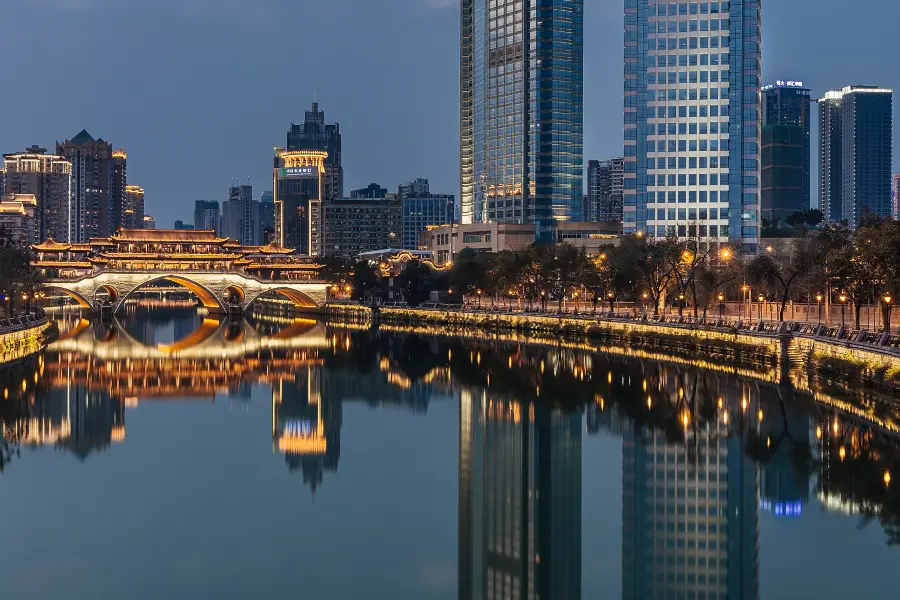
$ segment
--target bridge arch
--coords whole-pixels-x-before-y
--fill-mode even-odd
[[[111,304],[115,304],[119,297],[119,293],[117,289],[111,285],[105,284],[100,286],[95,290],[94,295],[94,300],[97,301],[97,295],[102,291],[106,296],[107,302]]]
[[[204,286],[192,280],[182,276],[172,275],[165,275],[142,282],[122,296],[116,305],[118,310],[134,293],[149,285],[163,281],[168,281],[184,287],[196,295],[201,302],[203,306],[211,312],[222,312],[224,308],[219,300],[214,293]]]
[[[81,308],[91,309],[93,308],[92,303],[80,294],[72,290],[62,286],[57,286],[50,283],[43,284],[43,289],[51,289],[62,293],[74,300],[79,304]]]
[[[317,310],[321,307],[314,300],[304,293],[297,290],[285,287],[280,287],[276,288],[269,288],[257,294],[246,303],[248,307],[254,302],[264,296],[270,294],[278,294],[294,303],[295,307],[307,310]]]

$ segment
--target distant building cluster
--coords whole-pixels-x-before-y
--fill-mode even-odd
[[[55,153],[50,154],[46,148],[34,145],[20,152],[4,154],[0,177],[0,201],[3,207],[3,227],[7,233],[15,231],[23,243],[34,243],[49,238],[64,242],[84,242],[93,237],[108,237],[121,228],[139,228],[144,226],[144,188],[127,183],[127,154],[125,150],[115,148],[107,141],[91,136],[85,129],[75,136],[55,145]],[[27,195],[33,199],[34,209],[30,209],[32,202],[23,200]]]

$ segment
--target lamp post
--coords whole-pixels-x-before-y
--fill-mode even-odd
[[[741,287],[742,293],[742,302],[747,304],[748,310],[748,321],[752,319],[752,315],[751,313],[752,309],[750,306],[750,287],[745,284]],[[741,318],[743,318],[743,310],[741,310]]]
[[[610,311],[614,316],[614,302],[615,294],[611,289],[607,294],[608,300],[609,298],[610,307]]]
[[[843,293],[839,295],[839,300],[841,304],[841,320],[842,324],[841,327],[844,328],[845,326],[845,303],[847,299],[847,295]]]
[[[759,303],[759,320],[762,321],[763,319],[763,306],[765,299],[764,295],[760,294],[758,297]]]
[[[679,316],[683,316],[683,312],[684,304],[685,297],[684,294],[679,294],[678,298],[679,302]]]
[[[890,334],[891,332],[891,323],[890,323],[892,304],[892,298],[890,293],[885,293],[882,299],[884,302],[884,323],[885,333]]]
[[[647,312],[646,309],[646,302],[648,298],[648,294],[645,290],[642,295],[642,311],[644,315],[645,317]]]
[[[724,320],[724,301],[725,297],[723,293],[718,293],[719,306],[720,320]]]
[[[818,315],[817,324],[821,324],[822,301],[823,297],[821,293],[818,293],[816,296],[818,311]]]

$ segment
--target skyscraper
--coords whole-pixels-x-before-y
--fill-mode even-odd
[[[625,234],[640,231],[652,235],[690,236],[713,242],[739,242],[752,249],[758,244],[760,109],[760,62],[761,34],[760,0],[734,0],[730,2],[651,2],[647,0],[625,0],[625,184],[623,217]]]
[[[93,237],[107,237],[113,233],[112,226],[115,221],[113,194],[112,196],[114,174],[111,144],[101,139],[94,139],[86,130],[82,130],[78,135],[57,145],[57,153],[72,163],[73,182],[72,189],[72,200],[70,214],[72,241],[84,242]]]
[[[531,405],[514,400],[490,397],[486,391],[463,388],[460,401],[459,514],[459,599],[488,600],[495,598],[536,598],[578,600],[581,596],[581,492],[582,426],[580,412],[567,414],[539,405]]]
[[[253,199],[252,186],[248,185],[238,185],[229,188],[229,197],[222,207],[221,228],[220,235],[226,237],[237,240],[243,245],[248,246],[259,245],[259,202]]]
[[[260,245],[265,245],[274,240],[275,226],[275,216],[274,191],[265,191],[260,194],[259,203],[259,229],[260,231],[258,241]]]
[[[900,218],[900,174],[894,174],[893,177],[892,193],[893,207],[893,215],[895,219]]]
[[[792,214],[810,209],[810,99],[809,92],[800,81],[779,81],[762,89],[763,106],[762,125],[761,186],[761,218],[763,223],[773,227],[783,227]]]
[[[538,240],[551,241],[555,221],[581,220],[583,168],[583,0],[461,0],[460,115],[461,223],[466,224],[482,222],[535,223]]]
[[[128,206],[127,191],[127,153],[123,148],[112,152],[111,162],[112,164],[112,186],[111,191],[113,207],[113,220],[111,227],[113,232],[123,227],[132,229],[133,225],[127,225],[126,222],[130,222],[126,211],[134,208]],[[143,217],[143,209],[142,207],[140,221]],[[143,208],[143,199],[141,199],[141,204]]]
[[[39,236],[43,241],[49,237],[61,242],[73,241],[70,235],[70,202],[72,195],[72,164],[63,157],[46,154],[46,149],[34,146],[22,153],[8,154],[4,155],[5,181],[5,194],[33,194],[37,200],[37,217],[40,229]]]
[[[838,90],[829,91],[820,101],[821,134],[820,139],[820,206],[828,221],[844,221],[851,227],[856,228],[866,216],[886,217],[892,214],[891,182],[892,138],[892,90],[869,86],[848,86]]]
[[[274,162],[275,240],[283,247],[294,248],[304,254],[314,255],[320,252],[321,203],[341,199],[343,192],[343,174],[341,160],[341,137],[339,124],[326,125],[323,111],[319,110],[317,102],[313,102],[311,111],[306,111],[303,125],[292,124],[287,134],[287,149],[276,148]]]
[[[213,230],[218,232],[220,228],[220,207],[218,201],[195,200],[194,221],[195,230]]]
[[[124,193],[124,200],[122,206],[122,220],[119,226],[127,229],[142,228],[144,223],[145,199],[145,193],[144,188],[134,185],[126,185]]]
[[[588,161],[588,193],[586,198],[584,220],[590,222],[621,222],[623,217],[624,167],[624,158],[617,158],[603,161],[592,160]]]

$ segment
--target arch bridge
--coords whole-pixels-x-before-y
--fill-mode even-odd
[[[104,271],[95,275],[73,280],[57,278],[46,278],[43,284],[45,288],[62,292],[73,299],[84,308],[97,311],[104,304],[111,306],[116,314],[123,308],[126,301],[142,288],[156,284],[169,282],[183,287],[194,293],[205,308],[214,313],[224,313],[234,309],[245,311],[256,299],[268,294],[277,295],[292,302],[296,308],[306,311],[318,311],[325,305],[329,285],[317,282],[267,281],[239,273],[224,273],[220,271],[200,272],[185,272],[168,274],[119,271]]]
[[[318,277],[321,266],[304,257],[295,255],[293,250],[270,244],[266,246],[245,246],[234,240],[218,237],[215,231],[152,230],[122,229],[109,238],[94,238],[84,243],[60,243],[50,239],[32,247],[37,257],[33,264],[43,276],[45,286],[68,295],[83,307],[94,310],[109,307],[115,312],[120,311],[126,301],[142,288],[163,282],[180,285],[194,293],[208,310],[215,313],[243,311],[263,294],[278,294],[302,310],[317,311],[326,303],[329,286]]]

